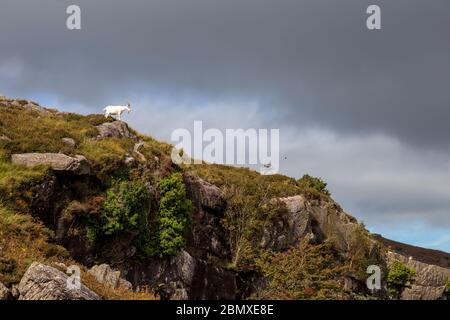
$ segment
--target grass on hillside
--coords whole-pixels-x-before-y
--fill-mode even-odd
[[[135,157],[138,162],[142,161],[133,151],[136,142],[131,139],[118,139],[112,138],[94,139],[99,134],[95,126],[111,119],[106,120],[102,115],[83,116],[52,111],[43,113],[20,107],[5,107],[0,105],[0,137],[5,136],[9,139],[0,139],[0,201],[4,203],[0,208],[0,281],[10,284],[19,281],[22,274],[33,261],[48,263],[62,260],[66,263],[73,263],[65,250],[53,243],[53,234],[41,224],[26,214],[31,200],[31,185],[52,172],[46,167],[27,168],[11,164],[9,160],[11,153],[40,152],[58,152],[83,155],[91,162],[95,174],[101,181],[99,190],[106,190],[112,177],[120,173],[127,155]],[[276,226],[281,211],[273,205],[273,199],[303,194],[310,201],[329,201],[330,197],[325,184],[319,179],[307,176],[297,180],[283,175],[261,175],[251,169],[211,164],[181,166],[181,170],[190,171],[207,181],[221,188],[227,201],[227,208],[221,223],[225,229],[232,253],[231,260],[225,262],[230,268],[239,271],[261,271],[271,275],[270,265],[279,264],[278,272],[284,273],[280,279],[269,275],[274,289],[290,289],[282,294],[300,298],[306,295],[316,296],[335,294],[335,283],[327,283],[328,279],[334,278],[333,252],[310,248],[308,252],[290,251],[269,257],[264,265],[258,258],[270,252],[260,247],[263,230]],[[171,146],[131,131],[146,143],[138,150],[147,160],[147,169],[134,174],[145,175],[146,179],[155,183],[174,168],[170,158]],[[110,299],[151,299],[155,297],[147,294],[124,292],[109,289],[99,284],[83,270],[83,278],[86,285],[104,297]],[[314,272],[296,274],[295,263],[304,258],[305,254],[328,275],[321,279],[323,286],[314,288],[308,281]],[[66,137],[74,139],[77,147],[71,148],[61,140]],[[354,259],[363,261],[366,249],[354,252],[362,252]]]
[[[19,282],[26,269],[30,266],[32,262],[37,261],[48,263],[62,261],[68,258],[68,254],[65,249],[48,241],[53,237],[52,232],[30,216],[25,214],[20,214],[12,212],[0,206],[0,281],[8,285]]]
[[[17,284],[29,266],[36,261],[55,267],[54,263],[61,262],[70,265],[76,264],[70,257],[69,253],[62,247],[53,242],[53,232],[45,227],[29,215],[14,213],[0,206],[0,281],[6,285]],[[112,289],[96,281],[94,277],[88,273],[86,268],[81,267],[81,279],[84,284],[104,299],[113,300],[156,300],[155,296],[149,293],[133,292],[121,289]]]
[[[70,153],[68,147],[62,140],[62,138],[73,138],[79,145],[84,139],[94,137],[98,134],[95,125],[105,122],[105,118],[100,115],[95,115],[83,116],[72,114],[59,114],[55,112],[51,112],[43,113],[38,111],[25,108],[15,107],[6,107],[2,106],[0,110],[1,115],[0,120],[0,135],[6,136],[10,140],[2,140],[0,144],[9,154],[14,153],[37,152],[61,152]]]
[[[64,248],[55,244],[53,232],[31,216],[29,210],[32,197],[32,187],[47,175],[53,174],[47,166],[38,166],[31,168],[12,164],[9,159],[12,153],[44,152],[61,152],[69,155],[78,154],[85,155],[90,161],[96,173],[105,175],[121,168],[126,154],[132,155],[134,143],[131,139],[93,139],[99,134],[95,126],[111,120],[99,115],[80,116],[76,114],[58,113],[54,111],[42,112],[21,107],[2,105],[0,107],[0,169],[0,281],[8,285],[18,283],[26,270],[32,262],[37,261],[50,265],[55,262],[63,262],[67,265],[76,264]],[[82,268],[82,282],[106,299],[156,299],[152,294],[129,292],[125,290],[108,288],[98,282]],[[162,156],[167,150],[167,146],[147,137],[145,153]],[[76,143],[76,148],[70,148],[61,140],[66,137],[74,139]]]

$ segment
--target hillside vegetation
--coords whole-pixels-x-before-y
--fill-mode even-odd
[[[2,99],[0,107],[0,281],[8,286],[16,285],[32,262],[36,261],[52,265],[77,263],[83,270],[83,282],[104,298],[116,299],[178,298],[346,299],[388,298],[385,276],[388,268],[385,255],[386,249],[365,228],[333,201],[324,181],[306,174],[300,179],[277,175],[262,175],[250,169],[208,164],[176,166],[170,159],[171,146],[135,132],[125,124],[99,115],[78,115],[45,108],[26,100]],[[110,289],[96,280],[86,271],[91,267],[105,262],[119,270],[132,284],[132,289]],[[51,161],[36,165],[17,164],[12,161],[14,154],[46,154],[49,159],[61,159],[56,154],[68,156],[67,161],[90,166],[83,174],[73,170],[72,164],[66,169],[56,169]],[[374,263],[383,269],[383,290],[377,293],[371,292],[365,287],[366,267]],[[395,296],[400,298],[403,288],[397,282]]]

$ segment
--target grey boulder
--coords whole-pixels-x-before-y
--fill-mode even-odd
[[[0,282],[0,300],[9,300],[11,297],[11,293],[10,291],[4,284]]]
[[[13,154],[11,158],[12,163],[19,165],[23,165],[29,167],[33,167],[39,165],[49,165],[53,170],[58,171],[64,171],[71,172],[78,175],[83,175],[90,174],[91,170],[90,164],[84,156],[78,155],[73,157],[58,153],[25,153],[23,154]]]
[[[132,284],[129,282],[121,278],[121,272],[114,270],[107,264],[102,264],[100,265],[96,265],[91,268],[88,272],[95,277],[97,281],[108,286],[113,289],[120,288],[128,290],[132,290]]]
[[[125,122],[121,121],[115,121],[113,122],[108,122],[101,124],[97,126],[96,127],[99,133],[99,137],[97,138],[125,138],[136,139],[136,136],[130,132],[128,125]]]
[[[80,289],[68,286],[69,276],[62,272],[52,267],[36,262],[35,262],[27,269],[18,286],[18,290],[20,294],[19,300],[98,300],[101,298],[94,292],[81,283]]]

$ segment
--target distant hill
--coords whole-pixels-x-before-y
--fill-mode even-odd
[[[410,256],[417,260],[422,262],[428,264],[439,266],[445,268],[450,268],[450,254],[439,250],[428,249],[420,247],[410,245],[391,240],[385,238],[380,235],[375,235],[376,239],[392,250],[398,253],[409,257]]]

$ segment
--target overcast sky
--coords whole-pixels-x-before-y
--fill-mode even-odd
[[[364,221],[368,229],[392,239],[422,246],[450,251],[450,0],[400,0],[392,1],[338,0],[70,0],[0,0],[0,92],[8,96],[34,99],[44,105],[82,113],[100,112],[104,105],[133,102],[133,112],[125,119],[140,131],[167,141],[175,128],[192,128],[194,120],[203,120],[205,128],[279,128],[281,139],[281,173],[297,177],[307,173],[325,178],[334,197],[349,213]],[[370,3],[381,6],[382,30],[370,32],[366,27],[366,9]],[[77,3],[81,8],[82,29],[77,31],[66,30],[66,6]]]

